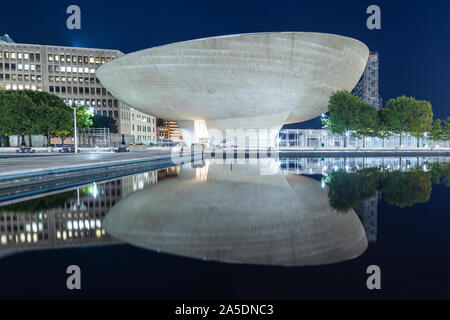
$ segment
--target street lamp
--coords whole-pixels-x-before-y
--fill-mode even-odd
[[[80,107],[73,104],[70,107],[73,109],[74,113],[74,143],[75,153],[78,153],[78,148],[77,133],[77,129],[76,114],[76,110]]]

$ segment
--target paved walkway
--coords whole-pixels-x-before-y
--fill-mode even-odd
[[[75,154],[53,155],[43,156],[43,154],[38,155],[10,156],[12,157],[4,156],[0,157],[0,177],[2,176],[25,173],[29,173],[50,170],[81,167],[84,166],[105,164],[119,162],[124,162],[136,160],[141,160],[170,155],[170,152],[130,152],[128,153],[97,153]]]

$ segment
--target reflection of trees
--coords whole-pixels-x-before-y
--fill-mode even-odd
[[[419,166],[415,167],[403,172],[401,170],[393,171],[386,171],[383,167],[363,169],[356,172],[349,173],[344,170],[340,170],[332,173],[329,178],[329,194],[328,194],[330,206],[341,212],[345,212],[350,209],[358,206],[361,202],[374,196],[377,190],[382,192],[386,200],[389,204],[401,207],[409,207],[419,203],[423,203],[429,201],[432,188],[432,183],[437,184],[442,183],[450,187],[450,163],[438,164],[440,163],[434,163],[429,165],[428,171]]]
[[[77,190],[72,190],[70,191],[64,192],[57,194],[46,196],[17,203],[0,207],[0,213],[5,212],[26,212],[33,213],[54,208],[63,207],[69,199],[73,198],[77,198]],[[92,193],[93,192],[89,189],[93,187],[91,186],[79,188],[79,193],[80,197],[82,197]]]
[[[402,208],[414,206],[417,203],[423,203],[428,202],[430,197],[432,188],[431,173],[423,171],[422,167],[415,167],[408,171],[404,172],[400,171],[386,172],[382,175],[380,186],[380,191],[384,193],[385,198],[388,203]]]
[[[32,213],[63,206],[69,199],[77,196],[75,189],[71,191],[65,192],[53,195],[47,196],[26,201],[4,206],[0,207],[0,212],[27,212]]]
[[[329,192],[328,196],[330,205],[338,211],[345,212],[352,208],[356,207],[363,201],[375,195],[378,185],[377,168],[367,168],[354,173],[348,173],[343,169],[332,173],[329,182]]]

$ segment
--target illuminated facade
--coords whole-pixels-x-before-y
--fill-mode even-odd
[[[95,114],[111,117],[115,119],[120,133],[131,134],[125,126],[128,119],[130,128],[133,124],[132,118],[123,119],[129,107],[108,92],[99,81],[96,75],[97,68],[123,55],[123,53],[117,50],[38,45],[0,41],[0,90],[18,90],[27,89],[35,91],[42,91],[52,93],[63,99],[66,104],[83,105],[92,109]],[[140,123],[136,123],[135,127],[142,126],[142,132],[136,131],[135,135],[136,141],[139,136],[144,140],[150,141],[155,135],[155,123],[150,121],[145,127]],[[143,116],[152,117],[148,114],[139,112]],[[152,128],[147,130],[147,126]]]

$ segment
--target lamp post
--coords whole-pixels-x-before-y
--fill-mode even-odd
[[[74,143],[75,153],[78,153],[78,149],[77,132],[76,111],[78,108],[79,107],[74,104],[71,106],[69,106],[73,109],[74,113]]]

